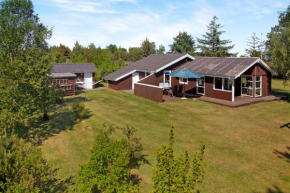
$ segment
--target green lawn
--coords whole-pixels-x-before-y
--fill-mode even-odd
[[[205,157],[207,164],[205,181],[201,186],[201,191],[210,193],[215,192],[267,192],[290,191],[290,129],[286,127],[279,127],[290,122],[290,103],[286,101],[267,102],[234,109],[196,100],[186,100],[160,104],[122,92],[110,90],[96,90],[87,92],[88,100],[85,104],[90,114],[80,123],[72,124],[73,113],[67,111],[71,109],[71,102],[84,96],[83,94],[68,98],[65,104],[57,110],[58,115],[53,117],[54,125],[50,129],[51,133],[43,143],[42,148],[45,156],[52,165],[59,168],[58,174],[60,179],[68,180],[69,192],[73,192],[76,187],[75,183],[79,164],[87,162],[90,151],[96,133],[93,127],[99,127],[105,122],[121,126],[128,124],[138,128],[137,136],[142,138],[142,142],[151,165],[155,164],[154,150],[168,140],[168,132],[172,123],[175,127],[175,145],[176,153],[187,150],[191,152],[196,150],[200,141],[204,141],[206,145],[206,153]],[[142,192],[148,192],[152,189],[151,174],[151,166],[145,165],[140,168],[139,174],[142,179],[141,188]],[[277,93],[290,93],[290,87],[283,87],[282,81],[273,80],[273,90]]]

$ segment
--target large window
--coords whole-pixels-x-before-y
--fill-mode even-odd
[[[232,89],[232,80],[228,79],[230,78],[225,78],[215,77],[214,80],[214,87],[216,90],[220,90],[231,91]]]
[[[253,81],[252,76],[241,76],[242,82],[242,95],[251,96],[253,96]]]
[[[204,77],[203,77],[199,79],[197,79],[197,94],[205,95],[204,94]]]
[[[261,78],[263,77],[259,76],[256,76],[256,80],[255,91],[255,95],[257,96],[261,96]]]

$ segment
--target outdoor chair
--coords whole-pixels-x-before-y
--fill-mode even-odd
[[[167,94],[171,96],[172,97],[174,97],[173,91],[173,87],[169,87],[171,88],[169,89]]]

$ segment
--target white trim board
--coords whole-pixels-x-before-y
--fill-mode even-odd
[[[174,64],[188,57],[189,58],[193,60],[194,60],[196,59],[188,54],[185,55],[177,59],[162,67],[156,70],[155,73],[156,73]]]
[[[121,76],[115,79],[115,81],[117,81],[121,79],[127,77],[125,76],[129,76],[129,75],[134,73],[135,72],[137,71],[135,70],[132,71]]]
[[[257,63],[261,64],[263,66],[272,74],[271,70],[272,71],[273,71],[267,64],[260,59],[258,59],[250,65],[237,75],[236,74],[235,79],[239,77],[245,72]]]

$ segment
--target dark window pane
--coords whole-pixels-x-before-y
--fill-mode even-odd
[[[216,77],[215,78],[215,89],[222,89],[222,78]]]

